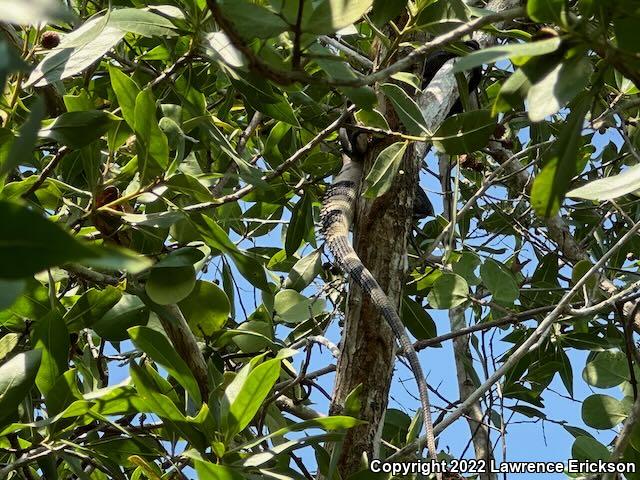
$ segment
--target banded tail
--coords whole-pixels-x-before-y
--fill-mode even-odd
[[[424,375],[416,352],[395,309],[371,272],[365,267],[350,243],[348,236],[353,217],[362,174],[362,163],[354,160],[343,153],[343,167],[326,193],[321,212],[321,232],[324,236],[326,245],[338,264],[370,298],[375,307],[390,326],[398,342],[402,353],[408,360],[417,384],[423,415],[423,423],[427,437],[427,448],[434,459],[436,455],[436,451],[428,392]]]

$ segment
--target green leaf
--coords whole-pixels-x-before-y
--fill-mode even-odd
[[[127,124],[133,129],[135,128],[135,109],[136,99],[141,90],[130,76],[125,74],[121,69],[109,65],[108,70],[111,81],[111,85],[117,98],[123,116]]]
[[[60,375],[53,386],[50,390],[46,399],[47,411],[48,417],[50,418],[62,412],[74,402],[82,399],[82,395],[78,387],[77,370],[73,368]]]
[[[485,147],[494,131],[496,126],[496,120],[488,110],[474,110],[448,117],[440,126],[432,138],[433,145],[440,151],[452,155],[457,155],[474,152]]]
[[[552,155],[535,179],[531,190],[531,203],[537,215],[541,217],[549,218],[555,215],[559,210],[571,180],[577,174],[578,153],[584,141],[581,134],[585,117],[591,104],[583,98],[571,111],[554,147]]]
[[[106,111],[96,110],[69,112],[62,114],[45,127],[40,130],[39,137],[49,139],[74,149],[79,149],[91,143],[103,135],[116,123],[120,121],[120,119]]]
[[[10,280],[0,279],[0,311],[5,309],[11,306],[17,299],[22,293],[27,283],[23,280]]]
[[[10,307],[0,311],[0,325],[6,328],[15,329],[25,329],[25,319],[30,319],[37,320],[44,317],[51,311],[51,304],[48,289],[44,287],[41,283],[33,279],[26,280],[26,287],[23,293]]]
[[[189,296],[179,302],[178,304],[193,333],[199,336],[210,336],[221,330],[224,326],[229,316],[230,310],[230,303],[226,294],[214,283],[202,280],[198,280]]]
[[[32,162],[33,150],[36,143],[40,126],[45,114],[44,103],[40,96],[33,105],[29,116],[26,122],[21,126],[19,137],[12,141],[8,155],[2,164],[0,164],[0,182],[9,173],[20,165],[27,165]]]
[[[460,255],[459,259],[452,265],[452,271],[465,279],[469,285],[477,285],[480,283],[480,279],[475,274],[476,268],[482,264],[479,256],[477,253],[470,251],[463,251]]]
[[[198,406],[202,403],[200,391],[196,380],[188,366],[173,347],[167,338],[161,333],[151,328],[143,326],[136,326],[128,329],[129,335],[135,345],[152,359],[166,369],[169,374],[176,379]]]
[[[0,41],[0,89],[4,89],[7,77],[12,73],[18,71],[28,71],[28,66],[21,57],[16,48],[5,41]]]
[[[238,270],[245,279],[254,286],[264,291],[270,291],[269,285],[267,282],[264,268],[261,263],[258,262],[255,257],[240,251],[235,252],[230,252],[229,254]]]
[[[138,94],[135,105],[135,118],[136,148],[138,155],[138,171],[140,175],[140,181],[146,183],[152,180],[156,177],[162,176],[168,165],[169,154],[168,141],[166,136],[158,126],[156,114],[156,105],[154,95],[149,87]]]
[[[232,84],[243,96],[249,105],[254,109],[261,112],[267,116],[294,126],[299,127],[300,126],[292,107],[287,99],[281,94],[274,91],[270,84],[249,74],[246,74],[238,78],[231,77]]]
[[[390,20],[393,20],[400,16],[406,7],[407,0],[396,0],[392,1],[384,0],[373,0],[373,7],[369,15],[370,20],[380,27]]]
[[[279,458],[299,449],[311,447],[317,449],[322,444],[334,444],[344,440],[344,434],[331,432],[317,435],[307,435],[302,438],[293,440],[285,441],[276,446],[269,449],[269,451],[264,451],[250,454],[241,461],[242,466],[249,468],[253,468],[262,467],[263,475],[268,473],[271,470],[266,468],[275,458]]]
[[[87,22],[71,33],[66,35],[58,47],[50,51],[32,71],[24,87],[31,86],[41,87],[72,76],[83,71],[102,57],[112,48],[121,41],[125,34],[123,30],[107,24],[105,17],[95,17]]]
[[[123,31],[128,32],[147,37],[158,36],[172,36],[176,35],[174,24],[169,19],[150,11],[137,8],[122,8],[112,10],[109,14],[108,26],[116,27]]]
[[[614,19],[613,24],[617,46],[619,48],[634,53],[638,53],[639,49],[637,42],[638,21],[637,14],[627,18],[626,16]]]
[[[585,399],[582,406],[582,420],[589,426],[599,430],[603,430],[612,428],[621,423],[626,419],[630,411],[630,404],[626,401],[621,401],[611,396],[599,394],[594,394]]]
[[[364,110],[359,110],[353,114],[359,124],[366,126],[388,130],[389,126],[387,121],[385,117],[376,109],[370,110]]]
[[[29,392],[33,385],[40,365],[42,353],[41,350],[32,350],[15,355],[11,359],[0,366],[0,423],[10,415],[13,414],[18,405],[28,396]]]
[[[526,95],[530,86],[530,81],[523,69],[521,67],[511,74],[503,84],[495,99],[494,105],[492,109],[492,115],[496,115],[502,113],[523,108],[523,99]]]
[[[275,294],[274,307],[277,316],[287,323],[299,323],[314,317],[324,311],[324,301],[317,298],[311,300],[294,290],[286,289]]]
[[[246,477],[239,470],[226,466],[198,460],[195,460],[195,466],[197,475],[199,480],[244,480]]]
[[[196,448],[201,449],[207,444],[206,440],[203,434],[198,431],[191,425],[169,397],[160,393],[155,384],[153,379],[145,369],[132,361],[130,364],[130,374],[140,398],[143,403],[138,407],[143,407],[143,411],[148,410],[158,415],[166,426],[177,433],[186,440],[193,443]]]
[[[605,446],[593,438],[585,436],[580,436],[575,439],[571,450],[572,458],[579,461],[586,461],[597,462],[598,460],[607,461],[610,459],[610,452]]]
[[[272,345],[273,331],[272,326],[268,323],[264,321],[250,320],[239,325],[235,332],[248,332],[245,334],[236,334],[233,338],[233,344],[234,342],[243,353],[256,353]]]
[[[85,266],[107,271],[114,271],[118,272],[125,271],[131,275],[135,275],[152,266],[152,260],[131,250],[103,244],[99,247],[92,248],[93,253],[98,256],[81,260],[78,262]]]
[[[590,81],[592,70],[591,60],[585,55],[579,54],[569,59],[561,61],[549,72],[531,86],[527,95],[528,111],[529,119],[533,122],[538,122],[544,120],[548,116],[555,114],[578,94],[583,91]]]
[[[105,314],[119,302],[122,297],[122,290],[112,286],[108,286],[101,290],[92,288],[83,294],[66,313],[63,318],[69,332],[76,332],[85,327],[91,326],[101,319]]]
[[[147,226],[155,228],[168,228],[172,225],[185,217],[184,213],[179,211],[166,211],[162,212],[145,214],[133,214],[129,213],[121,216],[121,220],[133,226]]]
[[[215,61],[220,61],[232,68],[240,68],[245,65],[245,61],[241,52],[235,48],[225,33],[220,31],[207,34],[203,39],[203,47],[207,56]]]
[[[582,279],[593,266],[593,264],[588,260],[581,260],[575,264],[572,270],[571,280],[574,285]],[[597,281],[597,274],[593,273],[587,280],[585,286],[588,291],[589,292],[593,291]]]
[[[629,372],[627,360],[625,354],[619,351],[612,351],[607,351],[596,353],[594,358],[587,363],[582,373],[583,378],[587,384],[600,388],[609,388],[617,386],[628,380],[629,376]]]
[[[0,271],[0,278],[16,279],[30,276],[47,268],[90,257],[96,256],[94,251],[67,233],[58,226],[35,212],[21,205],[0,200],[0,224],[5,226],[0,230],[0,263],[3,267]]]
[[[19,3],[12,0],[0,0],[0,22],[12,23],[20,25],[33,25],[55,21],[68,21],[73,19],[73,14],[60,1],[54,0],[21,0]]]
[[[134,388],[129,385],[131,378],[127,378],[123,383],[95,390],[89,393],[83,395],[83,399],[96,402],[91,411],[102,415],[115,415],[119,414],[124,415],[137,412],[132,406],[132,401],[137,395]]]
[[[633,192],[640,190],[640,165],[633,165],[622,172],[618,174],[595,180],[570,191],[566,194],[568,197],[599,201],[604,201],[614,199]]]
[[[208,188],[195,177],[187,174],[181,173],[174,175],[166,182],[166,186],[172,191],[178,192],[188,196],[200,202],[206,202],[211,200],[211,193]]]
[[[559,362],[558,372],[559,372],[562,381],[570,396],[573,398],[574,393],[573,384],[573,369],[569,358],[563,349],[556,352]]]
[[[313,234],[313,213],[312,208],[313,200],[311,194],[305,194],[296,204],[292,211],[291,217],[287,231],[285,242],[285,251],[289,257],[291,256],[298,250],[303,240]]]
[[[447,33],[464,23],[469,19],[468,12],[469,9],[463,0],[437,0],[437,1],[422,2],[422,7],[415,20],[415,25],[420,26],[422,30],[426,30],[429,33],[436,36]],[[477,10],[484,13],[484,9]]]
[[[519,289],[514,277],[510,271],[496,261],[489,258],[482,265],[480,269],[480,273],[483,283],[492,294],[495,301],[511,304],[519,297]]]
[[[235,266],[240,272],[251,284],[264,291],[270,291],[266,278],[263,266],[252,256],[238,249],[234,243],[229,238],[226,232],[220,227],[216,221],[205,215],[194,215],[193,219],[195,225],[206,244],[230,256],[234,262]]]
[[[373,4],[373,0],[322,0],[317,5],[310,16],[303,23],[302,27],[303,31],[318,34],[326,34],[335,32],[354,23],[359,19],[370,9]]]
[[[152,268],[145,286],[145,290],[151,300],[160,305],[165,305],[174,304],[186,298],[192,291],[196,283],[196,274],[194,266],[190,265],[191,266],[162,268]]]
[[[337,55],[331,50],[318,44],[314,44],[308,48],[313,57],[313,61],[319,66],[323,73],[333,80],[346,81],[357,79],[358,75],[351,66],[344,58]],[[370,110],[376,105],[378,100],[375,91],[369,86],[361,87],[341,87],[337,89],[346,96],[355,104],[359,107],[365,109]]]
[[[401,319],[411,334],[418,340],[430,338],[433,338],[437,335],[435,323],[427,311],[419,304],[408,296],[404,296],[402,302]]]
[[[4,359],[18,344],[20,340],[20,335],[16,333],[5,333],[0,339],[0,361],[4,360]]]
[[[380,196],[387,192],[391,186],[401,164],[409,142],[396,142],[380,152],[365,180],[368,187],[363,196],[369,198],[375,198]]]
[[[269,38],[274,37],[288,30],[289,26],[284,20],[268,9],[254,3],[251,3],[245,0],[226,0],[218,3],[220,8],[225,16],[229,19],[238,33],[243,37],[251,40],[255,38]]]
[[[133,295],[124,294],[117,304],[97,321],[87,327],[91,328],[99,335],[106,340],[115,341],[122,341],[129,338],[127,329],[134,326],[146,324],[149,318],[149,312],[145,305],[137,296]]]
[[[328,417],[319,417],[314,419],[292,424],[273,432],[268,435],[254,439],[232,449],[228,453],[250,449],[258,445],[264,441],[283,436],[285,434],[291,432],[297,432],[305,430],[309,428],[319,428],[328,431],[334,431],[348,429],[365,423],[364,421],[348,416],[330,416]],[[351,397],[354,392],[352,392],[348,395]]]
[[[529,0],[527,3],[527,14],[532,20],[543,23],[550,22],[562,24],[562,16],[565,5],[565,0]]]
[[[48,315],[38,321],[34,329],[32,336],[32,341],[36,350],[40,350],[42,354],[40,366],[36,379],[36,384],[41,393],[46,396],[53,386],[60,375],[67,370],[69,350],[69,333],[63,320],[61,315],[56,311],[51,311]]]
[[[292,289],[297,291],[301,291],[309,285],[313,280],[322,271],[322,266],[320,250],[315,250],[295,263],[283,285],[284,289]]]
[[[425,120],[419,107],[416,103],[402,88],[395,84],[385,83],[380,86],[381,90],[390,101],[400,120],[411,135],[421,135],[429,133],[426,124]]]
[[[509,58],[518,57],[530,57],[543,55],[554,52],[559,48],[562,40],[558,37],[527,43],[515,43],[500,45],[472,52],[457,60],[452,71],[455,73],[472,69],[486,64],[493,63]]]
[[[226,388],[222,404],[223,412],[223,419],[225,414],[227,423],[226,438],[231,439],[248,425],[262,405],[262,403],[279,377],[281,359],[271,359],[256,367],[246,375],[239,373]]]
[[[467,283],[463,278],[458,275],[450,273],[444,273],[434,281],[433,286],[427,297],[430,307],[437,309],[451,309],[464,303],[467,299],[469,292],[469,288]]]

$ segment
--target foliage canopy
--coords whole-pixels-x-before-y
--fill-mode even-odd
[[[517,419],[560,422],[574,439],[574,458],[640,461],[640,430],[629,424],[639,413],[636,291],[638,274],[640,63],[637,38],[640,10],[633,0],[564,0],[495,1],[496,12],[458,0],[224,0],[110,1],[0,0],[0,359],[0,478],[95,479],[189,478],[195,470],[200,478],[310,478],[298,451],[327,479],[337,475],[334,456],[346,430],[361,425],[359,391],[352,392],[342,415],[320,416],[311,403],[323,392],[316,380],[334,369],[312,346],[319,341],[336,354],[335,323],[344,310],[343,278],[326,265],[315,228],[322,194],[342,163],[336,134],[340,125],[358,123],[360,129],[385,142],[366,177],[363,199],[382,199],[399,176],[409,147],[427,141],[450,166],[445,180],[433,154],[422,165],[423,184],[430,174],[455,187],[442,198],[458,208],[417,225],[400,315],[422,350],[460,336],[432,318],[433,311],[461,308],[473,324],[468,331],[497,333],[471,336],[467,371],[496,436]],[[466,91],[466,72],[482,66],[484,75],[476,99],[462,93],[463,112],[435,123],[421,100],[421,70],[425,55],[445,49],[461,56],[453,70],[460,91]],[[554,377],[572,398],[577,381],[604,391],[580,399],[583,425],[569,425],[544,408]],[[411,444],[419,434],[412,412],[388,409],[383,432],[382,457]],[[575,378],[573,350],[589,351],[581,379]],[[589,432],[622,427],[609,447]],[[438,114],[443,119],[456,96],[448,91]],[[461,41],[478,37],[482,48],[470,52]],[[308,354],[299,366],[293,358],[300,349]],[[455,415],[456,398],[441,406]]]

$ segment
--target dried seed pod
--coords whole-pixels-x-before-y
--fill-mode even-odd
[[[58,33],[53,31],[47,31],[42,34],[40,45],[46,49],[50,49],[54,48],[58,46],[60,42],[60,37]]]

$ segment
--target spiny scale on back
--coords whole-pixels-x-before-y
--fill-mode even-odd
[[[325,195],[321,211],[321,231],[325,239],[325,244],[333,255],[337,263],[371,299],[375,307],[388,323],[401,347],[401,352],[408,360],[417,383],[423,414],[423,422],[427,437],[427,446],[431,454],[435,458],[436,453],[427,387],[425,378],[416,353],[400,319],[393,306],[371,272],[365,267],[350,243],[348,237],[355,210],[355,206],[362,176],[362,156],[366,150],[366,136],[357,134],[353,147],[348,140],[345,131],[341,128],[340,137],[343,148],[347,153],[343,153],[343,166]]]

